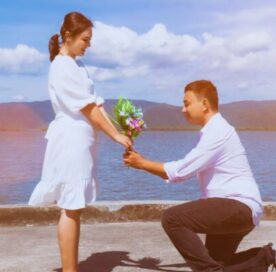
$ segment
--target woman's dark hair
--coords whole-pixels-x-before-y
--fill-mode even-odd
[[[186,86],[184,90],[185,93],[189,91],[191,91],[195,94],[196,94],[198,98],[206,98],[209,102],[213,110],[218,110],[218,106],[219,102],[217,90],[215,86],[211,81],[207,80],[198,80],[193,82],[192,82],[187,85]]]
[[[50,55],[50,61],[53,61],[56,56],[59,52],[60,48],[59,39],[60,36],[63,43],[64,41],[65,43],[65,33],[68,31],[72,37],[73,37],[81,33],[89,27],[93,27],[93,22],[86,17],[82,14],[78,12],[71,12],[67,14],[66,14],[64,18],[63,24],[61,26],[60,30],[60,34],[56,34],[51,37],[49,41],[48,47]]]

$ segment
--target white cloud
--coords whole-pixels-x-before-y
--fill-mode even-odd
[[[93,66],[87,66],[87,68],[88,72],[92,74],[95,79],[99,81],[103,81],[121,78],[126,78],[145,75],[148,71],[148,67],[144,66],[134,67],[128,67],[126,68],[122,67],[112,68],[114,69],[101,68]]]
[[[272,44],[272,38],[269,33],[268,33],[264,31],[258,31],[260,32],[255,32],[247,33],[243,35],[235,35],[235,36],[231,38],[230,45],[230,50],[237,54],[245,54],[249,52],[264,51],[268,50],[269,48]]]
[[[171,96],[173,91],[182,89],[184,83],[196,79],[207,78],[216,82],[221,82],[230,88],[247,91],[265,80],[272,86],[275,82],[274,70],[276,59],[276,52],[273,48],[275,38],[273,33],[261,29],[244,32],[234,31],[230,32],[226,35],[217,35],[205,32],[199,38],[191,35],[182,35],[171,32],[162,24],[156,24],[147,33],[139,34],[125,27],[116,27],[97,22],[92,43],[92,47],[87,54],[86,61],[89,65],[88,69],[95,80],[100,82],[119,80],[123,84],[130,79],[140,78],[151,90],[163,91],[163,95]],[[139,88],[138,85],[132,88]]]
[[[161,63],[168,64],[174,64],[179,62],[192,60],[195,58],[195,54],[200,45],[199,41],[193,37],[189,35],[177,35],[173,33],[168,31],[164,25],[160,24],[156,24],[150,31],[140,36],[138,42],[137,42],[139,50],[136,50],[136,52],[143,56],[143,54],[148,57],[149,63],[155,64],[153,63],[157,61],[157,64]]]
[[[205,69],[209,69],[213,70],[220,69],[225,73],[238,72],[258,71],[263,64],[273,62],[273,59],[269,60],[268,57],[273,51],[272,47],[273,43],[272,38],[268,33],[263,32],[261,33],[253,32],[248,34],[245,36],[237,36],[219,37],[206,33],[203,34],[203,39],[204,41],[199,51],[200,58],[205,66]]]
[[[157,24],[145,34],[139,35],[135,32],[125,27],[118,28],[106,25],[100,22],[96,22],[96,25],[94,37],[88,59],[93,63],[100,66],[113,68],[119,66],[125,67],[139,64],[153,66],[157,66],[163,63],[164,64],[178,63],[180,61],[193,59],[194,53],[200,43],[193,37],[188,35],[177,35],[167,31],[166,27],[162,24]]]
[[[22,101],[26,98],[22,95],[19,94],[14,96],[13,95],[12,99],[18,101]]]
[[[44,63],[46,56],[40,52],[36,49],[23,44],[18,44],[15,49],[5,48],[0,48],[0,71],[8,73],[29,74],[36,74],[42,72],[40,70]]]
[[[241,82],[237,84],[237,87],[240,89],[244,89],[248,87],[250,85],[246,82]]]
[[[175,97],[181,93],[184,85],[193,80],[205,78],[215,82],[227,98],[235,100],[256,97],[256,93],[262,93],[261,98],[276,97],[274,89],[276,84],[275,72],[276,62],[276,50],[274,45],[276,40],[276,33],[268,19],[276,21],[273,17],[276,13],[276,8],[266,8],[242,10],[233,14],[227,13],[217,16],[217,22],[221,23],[214,29],[206,27],[206,32],[194,34],[184,34],[175,33],[167,28],[164,24],[159,23],[152,26],[149,30],[142,34],[124,26],[117,27],[100,22],[96,22],[93,35],[92,46],[87,52],[84,62],[97,85],[101,87],[99,91],[106,90],[103,96],[108,97],[110,92],[115,97],[121,91],[127,95],[146,99],[150,97],[154,100],[165,101],[173,103],[177,102]],[[36,49],[20,43],[15,49],[0,49],[0,72],[18,74],[35,74],[41,72],[47,56]]]
[[[260,4],[263,6],[257,7],[253,7],[239,10],[234,12],[228,13],[217,13],[216,16],[217,22],[221,24],[234,24],[239,26],[240,28],[249,27],[252,29],[252,26],[262,27],[264,26],[268,27],[271,23],[273,20],[275,23],[276,9],[275,5],[264,5]]]

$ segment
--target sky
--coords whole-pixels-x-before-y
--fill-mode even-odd
[[[82,59],[85,64],[94,83],[97,93],[107,99],[122,96],[131,99],[140,99],[176,105],[182,105],[183,87],[193,80],[204,79],[211,80],[217,87],[221,103],[245,100],[276,100],[276,26],[276,0],[259,1],[255,0],[137,0],[58,0],[15,0],[1,2],[0,15],[0,103],[11,102],[24,102],[50,100],[47,85],[49,64],[48,41],[53,34],[58,33],[65,14],[72,11],[82,12],[94,22],[93,35],[91,46]]]

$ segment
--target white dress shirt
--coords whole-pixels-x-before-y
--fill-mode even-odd
[[[247,159],[245,150],[241,143],[238,135],[233,127],[222,117],[220,113],[216,113],[200,131],[200,138],[198,144],[184,158],[177,161],[168,162],[164,164],[164,169],[168,177],[167,182],[180,182],[188,179],[195,175],[198,176],[201,193],[201,198],[205,198],[218,197],[235,199],[249,206],[252,211],[252,218],[255,225],[258,225],[263,213],[263,207],[260,193]]]

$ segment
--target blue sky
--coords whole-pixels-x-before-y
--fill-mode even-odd
[[[275,1],[223,0],[97,0],[90,1],[74,0],[35,0],[21,1],[1,2],[0,15],[0,103],[7,102],[49,100],[47,81],[49,63],[47,47],[50,36],[59,31],[64,15],[71,11],[81,11],[95,22],[92,45],[83,59],[95,84],[96,91],[105,98],[116,98],[120,95],[133,99],[141,99],[180,105],[182,100],[183,86],[191,81],[204,78],[212,80],[218,88],[221,103],[244,100],[276,100],[275,86],[276,58],[275,40],[276,6]]]

